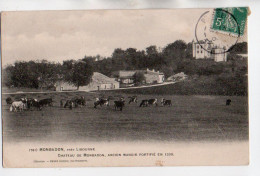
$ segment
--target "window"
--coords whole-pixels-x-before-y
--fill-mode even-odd
[[[197,49],[199,49],[199,45],[197,45]]]
[[[199,51],[196,52],[199,53]]]
[[[203,53],[203,50],[201,50],[201,53]]]

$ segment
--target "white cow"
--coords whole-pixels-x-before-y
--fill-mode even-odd
[[[25,102],[24,104],[22,101],[14,101],[10,107],[10,111],[18,112],[17,111],[17,110],[22,111],[26,108]]]

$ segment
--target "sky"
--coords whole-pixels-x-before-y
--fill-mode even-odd
[[[187,42],[191,42],[194,38],[195,28],[197,22],[200,17],[207,9],[175,9],[153,10],[97,10],[75,11],[37,11],[15,12],[6,12],[2,13],[2,31],[2,62],[3,66],[14,63],[17,60],[38,60],[45,59],[49,61],[61,62],[68,59],[80,59],[85,56],[94,56],[98,54],[102,56],[111,56],[115,48],[119,48],[126,49],[130,47],[136,48],[142,50],[151,45],[155,45],[162,48],[176,40],[181,39]]]

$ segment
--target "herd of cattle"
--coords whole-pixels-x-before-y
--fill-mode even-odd
[[[53,102],[54,102],[52,98],[48,98],[40,100],[35,99],[31,98],[26,98],[26,97],[18,99],[13,101],[9,96],[6,100],[6,103],[10,105],[9,111],[15,111],[13,112],[28,110],[36,109],[39,110],[46,106],[53,106]],[[86,106],[86,102],[85,97],[81,96],[80,98],[75,98],[67,100],[65,99],[61,99],[60,102],[60,107],[65,108],[70,108],[70,109],[79,107]],[[109,106],[111,98],[97,98],[94,102],[94,108],[105,106]],[[142,100],[139,106],[140,107],[147,107],[151,105],[154,106],[152,105],[158,106],[158,101],[157,97],[152,99],[148,99]],[[126,98],[122,97],[118,99],[120,100],[114,101],[114,109],[122,111],[124,106],[125,106],[125,99]],[[172,104],[171,100],[167,100],[163,98],[162,97],[161,104],[163,106],[172,106]],[[132,96],[127,98],[129,98],[128,104],[135,103],[137,104],[138,102],[137,96]]]
[[[36,109],[40,110],[45,106],[53,106],[53,103],[52,98],[48,98],[44,99],[38,101],[37,99],[29,98],[21,98],[18,100],[13,101],[9,96],[6,100],[6,103],[11,105],[9,109],[10,111],[14,111],[14,112],[18,111],[22,111],[28,109],[28,110],[32,108],[38,108]]]
[[[53,102],[54,102],[52,98],[48,98],[44,99],[38,101],[37,99],[29,98],[21,98],[17,100],[13,101],[9,96],[6,100],[6,103],[10,105],[10,106],[9,110],[14,112],[26,110],[36,109],[41,110],[43,107],[48,106],[53,106]],[[86,106],[86,102],[85,97],[81,96],[80,98],[75,98],[67,100],[65,99],[61,99],[60,102],[60,107],[65,108],[69,108],[71,109],[79,107]],[[111,98],[97,98],[94,102],[94,108],[105,106],[109,106]],[[158,106],[158,101],[157,97],[152,99],[146,99],[142,100],[139,106],[139,107],[143,107],[154,106],[152,105]],[[114,101],[114,109],[122,111],[124,106],[125,106],[125,99],[126,98],[122,97],[118,99],[120,100]],[[162,98],[160,104],[161,102],[161,106],[172,106],[172,104],[171,100],[167,100],[163,98]],[[137,104],[138,102],[137,96],[132,96],[127,98],[129,98],[128,104],[135,103]],[[231,100],[227,98],[226,103],[227,106],[231,105]]]

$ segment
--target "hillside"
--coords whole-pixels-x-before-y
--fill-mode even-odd
[[[247,77],[241,78],[238,79],[234,76],[230,76],[228,77],[224,75],[219,75],[221,76],[207,76],[193,77],[188,79],[184,81],[178,82],[174,84],[165,85],[154,87],[149,87],[138,89],[133,89],[115,90],[119,93],[140,94],[168,95],[230,95],[247,96],[248,92],[247,87]]]

